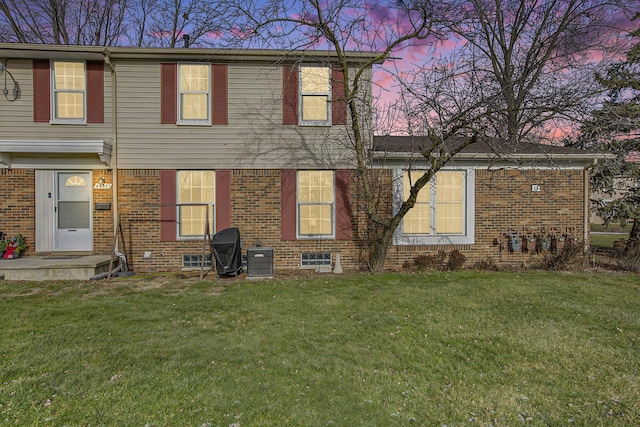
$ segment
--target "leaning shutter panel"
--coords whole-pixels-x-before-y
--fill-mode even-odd
[[[161,66],[161,124],[175,124],[177,120],[177,64],[173,63],[163,63]]]
[[[104,63],[101,61],[88,61],[86,64],[87,86],[87,123],[104,123]]]
[[[50,122],[50,108],[51,104],[50,97],[50,73],[50,63],[48,59],[33,59],[33,104],[34,122]]]
[[[228,66],[224,64],[217,64],[212,66],[212,92],[212,123],[215,125],[228,125]]]
[[[351,240],[351,215],[350,192],[350,171],[346,170],[338,170],[335,172],[336,194],[336,240]]]
[[[216,232],[231,227],[231,186],[232,170],[218,170],[215,172],[216,198]]]
[[[298,125],[298,66],[283,66],[283,125]]]
[[[296,220],[296,170],[281,170],[281,240],[296,240],[297,221]]]
[[[176,241],[177,230],[176,225],[176,171],[174,170],[160,170],[160,204],[165,206],[160,206],[160,241]]]
[[[347,105],[345,96],[344,81],[344,74],[342,70],[335,68],[332,71],[332,80],[331,78],[332,86],[332,125],[345,125],[347,122]]]

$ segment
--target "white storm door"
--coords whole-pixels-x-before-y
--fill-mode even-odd
[[[92,193],[91,178],[91,172],[56,172],[56,179],[57,184],[55,217],[56,227],[56,250],[65,251],[85,251],[92,250],[92,233],[91,200]]]

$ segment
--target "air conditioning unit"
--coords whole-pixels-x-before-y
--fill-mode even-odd
[[[265,247],[251,247],[247,249],[247,278],[273,278],[273,248]]]

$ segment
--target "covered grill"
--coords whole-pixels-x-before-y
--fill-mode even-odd
[[[232,275],[236,276],[242,272],[242,261],[241,250],[242,246],[241,242],[240,233],[238,228],[233,227],[222,230],[214,235],[211,242],[212,250],[216,263],[216,268],[218,276],[225,275]]]

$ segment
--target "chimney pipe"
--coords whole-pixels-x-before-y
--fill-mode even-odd
[[[183,38],[184,42],[184,48],[189,48],[189,46],[190,36],[188,34],[184,34],[182,38]]]

